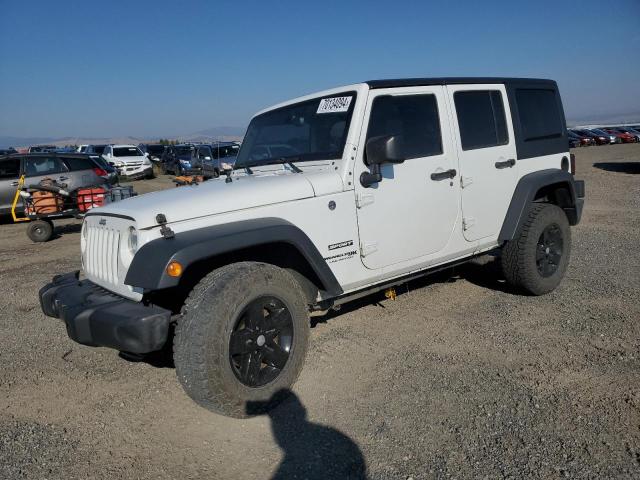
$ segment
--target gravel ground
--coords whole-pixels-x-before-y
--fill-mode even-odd
[[[183,393],[170,366],[160,357],[144,362],[127,361],[111,350],[83,347],[69,340],[62,324],[41,314],[36,292],[54,274],[79,268],[79,226],[72,221],[60,224],[55,241],[35,245],[26,238],[24,225],[0,224],[0,263],[3,267],[0,285],[0,362],[0,478],[84,479],[89,478],[187,478],[234,479],[367,477],[373,479],[478,478],[640,478],[640,144],[577,149],[578,177],[587,180],[587,203],[581,224],[573,230],[572,261],[563,284],[544,298],[519,296],[504,286],[494,259],[486,256],[452,272],[408,285],[394,302],[375,295],[314,322],[310,352],[293,397],[268,415],[241,421],[214,415],[196,406]],[[172,186],[167,177],[134,184],[139,192]]]

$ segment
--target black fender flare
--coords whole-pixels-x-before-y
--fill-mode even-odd
[[[159,238],[145,244],[136,252],[130,265],[124,283],[128,285],[152,291],[177,286],[181,278],[171,277],[166,272],[167,265],[173,261],[179,262],[185,270],[195,262],[222,254],[229,253],[243,249],[273,243],[287,243],[296,248],[309,264],[322,284],[323,290],[333,297],[344,293],[333,273],[314,244],[302,230],[285,220],[277,218],[264,218],[234,222],[177,233],[171,238]]]
[[[570,225],[575,225],[579,223],[584,201],[584,182],[575,180],[569,172],[559,169],[546,169],[527,174],[521,178],[517,184],[504,220],[498,239],[501,242],[512,240],[525,219],[529,206],[535,199],[538,192],[545,187],[555,185],[565,188],[569,193],[568,198],[565,198],[561,207],[567,215]]]

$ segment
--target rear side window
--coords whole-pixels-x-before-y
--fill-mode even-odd
[[[462,150],[471,150],[508,144],[508,135],[504,107],[501,92],[497,91],[460,91],[453,94],[460,132]]]
[[[562,136],[564,127],[563,120],[559,108],[555,90],[547,89],[516,89],[516,99],[524,142],[528,141],[553,138]]]
[[[422,94],[420,95],[382,96],[375,98],[372,107],[367,134],[367,140],[376,137],[390,135],[402,136],[406,159],[417,158],[443,154],[439,115],[436,97],[431,94]]]
[[[20,166],[20,158],[12,158],[8,159],[0,159],[0,179],[14,179],[18,178],[19,174]]]
[[[33,176],[48,175],[67,171],[67,169],[60,159],[55,157],[27,157],[25,163],[25,172],[26,176]]]
[[[74,171],[87,170],[94,168],[95,166],[90,158],[82,158],[68,157],[63,159],[70,171]]]

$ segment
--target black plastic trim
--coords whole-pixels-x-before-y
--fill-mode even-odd
[[[140,354],[162,349],[168,339],[171,311],[162,308],[133,301],[107,291],[88,280],[78,281],[78,271],[54,277],[53,281],[40,290],[39,295],[42,311],[48,316],[61,319],[65,322],[68,335],[72,340],[87,346],[104,346],[122,351]]]
[[[459,84],[503,84],[517,82],[525,82],[530,84],[534,84],[538,87],[545,85],[555,85],[555,81],[546,79],[521,78],[509,77],[435,77],[431,78],[417,78],[395,79],[372,80],[364,82],[372,89],[402,87]]]
[[[101,216],[119,218],[128,220],[132,221],[136,220],[132,217],[125,215],[112,213],[104,212],[92,212],[90,211],[85,214],[85,217],[92,216]]]
[[[521,178],[517,184],[508,209],[498,238],[500,242],[510,240],[514,238],[519,228],[524,221],[529,208],[539,190],[547,186],[560,184],[568,188],[570,197],[567,205],[562,206],[568,218],[571,225],[577,225],[580,220],[584,201],[577,192],[584,196],[584,181],[575,181],[571,174],[561,169],[546,169],[525,175]]]
[[[343,291],[335,276],[318,250],[304,232],[287,221],[276,218],[263,218],[212,226],[186,232],[176,233],[174,238],[168,240],[163,238],[154,240],[142,246],[133,259],[125,279],[125,284],[154,291],[179,285],[179,278],[171,277],[166,274],[166,267],[172,261],[178,261],[185,270],[192,264],[201,260],[251,247],[275,243],[287,243],[295,247],[304,257],[320,280],[324,291],[331,295],[340,295]]]

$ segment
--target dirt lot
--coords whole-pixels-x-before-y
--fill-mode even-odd
[[[295,397],[268,415],[240,421],[215,415],[196,406],[180,389],[173,369],[159,358],[137,363],[120,358],[116,351],[83,347],[68,340],[63,324],[40,314],[36,291],[56,273],[79,269],[79,226],[69,225],[58,229],[59,238],[45,244],[33,244],[26,238],[24,225],[0,225],[0,340],[0,478],[204,478],[211,479],[340,478],[338,471],[362,472],[372,479],[473,478],[640,478],[640,144],[578,149],[578,177],[587,180],[587,203],[582,223],[573,230],[572,264],[561,287],[550,295],[535,298],[517,295],[505,288],[493,259],[486,257],[452,273],[410,285],[395,302],[376,295],[314,324],[307,365],[294,389]],[[135,183],[140,192],[171,185],[167,178]]]

